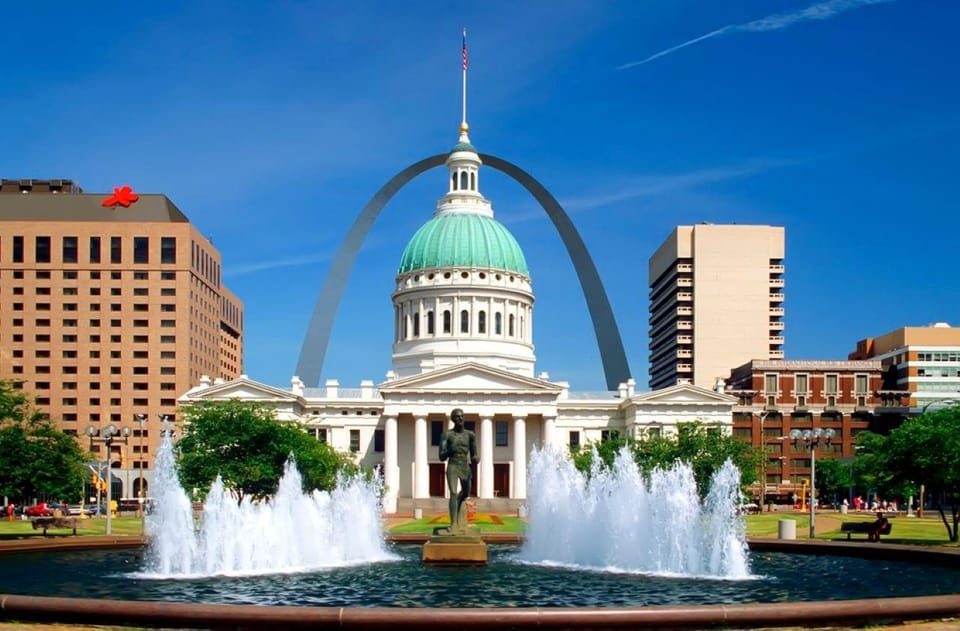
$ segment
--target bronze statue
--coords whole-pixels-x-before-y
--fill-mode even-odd
[[[440,461],[447,461],[446,475],[450,498],[449,502],[450,532],[466,530],[467,520],[462,506],[472,490],[472,474],[471,465],[478,462],[476,439],[475,433],[464,428],[463,410],[456,408],[449,414],[454,427],[442,435],[439,455]]]

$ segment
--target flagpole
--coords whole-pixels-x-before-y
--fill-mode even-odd
[[[462,117],[461,130],[464,134],[468,128],[467,125],[466,106],[467,86],[467,58],[466,35],[466,28],[463,29],[462,52]]]

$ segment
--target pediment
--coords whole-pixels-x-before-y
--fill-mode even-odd
[[[712,404],[731,405],[738,402],[737,398],[727,394],[719,393],[713,390],[688,383],[681,383],[669,387],[644,393],[638,394],[630,398],[630,401],[636,404],[678,404],[682,405],[697,404]]]
[[[203,389],[188,392],[184,398],[199,401],[220,401],[237,399],[247,401],[277,402],[278,400],[285,401],[297,401],[297,396],[287,391],[245,378],[241,378],[220,384],[216,384]]]
[[[507,371],[473,362],[468,362],[462,364],[385,382],[378,386],[380,393],[386,393],[404,391],[459,392],[488,392],[513,391],[552,393],[557,394],[563,389],[559,386],[544,380],[522,376]]]

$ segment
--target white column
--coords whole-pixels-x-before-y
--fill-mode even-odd
[[[527,457],[526,445],[525,418],[521,416],[514,419],[513,428],[513,491],[511,497],[515,499],[526,499],[526,455]]]
[[[383,509],[385,513],[395,513],[397,509],[397,500],[399,488],[398,443],[398,432],[397,417],[389,416],[384,419],[385,424],[384,439],[384,473],[385,491],[383,499]]]
[[[494,496],[493,481],[493,422],[491,417],[483,417],[480,422],[479,449],[479,455],[480,459],[478,475],[479,479],[478,490],[478,496],[481,498],[491,498]]]
[[[421,416],[417,416],[415,420],[415,443],[414,466],[414,498],[425,498],[429,496],[428,452],[427,427],[427,421],[425,417]]]
[[[555,429],[555,417],[545,416],[543,426],[543,435],[542,442],[544,447],[552,446],[553,445]]]

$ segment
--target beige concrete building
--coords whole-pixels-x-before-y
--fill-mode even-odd
[[[712,388],[718,379],[726,377],[732,368],[754,359],[783,359],[783,305],[785,234],[784,227],[765,226],[700,224],[692,226],[678,226],[649,260],[650,389],[658,389],[686,380],[702,387]]]
[[[849,354],[850,360],[869,359],[879,359],[884,369],[884,389],[890,391],[906,391],[909,395],[910,413],[920,413],[927,410],[960,403],[960,328],[951,326],[943,321],[920,327],[903,327],[875,338],[867,338],[858,342],[856,351]]]
[[[0,378],[17,382],[30,393],[38,409],[60,424],[65,431],[82,438],[90,427],[100,430],[111,424],[128,433],[127,444],[112,444],[113,497],[138,497],[142,472],[147,486],[155,448],[159,442],[162,415],[175,420],[177,397],[206,375],[225,380],[234,379],[243,371],[243,305],[221,282],[221,254],[171,201],[162,195],[86,194],[68,180],[0,180]],[[91,451],[105,462],[105,447],[95,443]],[[83,448],[91,447],[86,439],[81,438]]]

